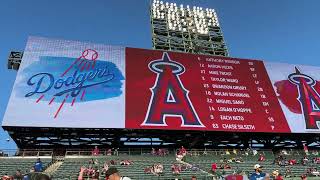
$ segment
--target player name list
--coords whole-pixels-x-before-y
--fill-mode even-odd
[[[269,82],[268,76],[262,61],[253,61],[233,59],[199,57],[198,59],[200,70],[201,86],[202,84],[204,102],[206,102],[208,115],[204,118],[209,119],[212,124],[212,129],[217,129],[235,131],[235,130],[244,131],[253,131],[257,129],[263,129],[271,131],[275,130],[275,115],[270,108],[270,102],[268,101],[274,98],[272,87],[268,84]]]

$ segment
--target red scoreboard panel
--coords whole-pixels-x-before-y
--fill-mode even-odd
[[[295,131],[298,132],[305,132],[309,130],[304,124],[297,128],[297,124],[286,119],[284,111],[287,111],[286,104],[278,100],[279,90],[284,95],[291,92],[284,92],[285,86],[278,88],[274,85],[280,82],[270,79],[270,76],[276,75],[279,80],[291,81],[285,80],[289,76],[277,68],[286,66],[282,64],[269,64],[258,60],[254,60],[180,53],[130,48],[126,48],[126,120],[125,124],[126,128],[138,129],[191,130],[220,131],[251,132],[277,132],[286,133]],[[298,87],[293,83],[294,91],[298,92]],[[300,111],[300,114],[295,114],[299,117],[304,115]],[[298,96],[289,98],[297,100]],[[292,73],[297,74],[291,68]],[[269,72],[265,68],[269,67]]]
[[[290,129],[280,106],[263,62],[262,61],[189,54],[156,51],[140,49],[126,48],[126,128],[143,129],[163,129],[186,130],[229,131],[254,132],[290,132]]]

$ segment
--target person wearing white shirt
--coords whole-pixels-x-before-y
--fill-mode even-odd
[[[114,167],[110,167],[106,172],[106,180],[132,180],[128,177],[121,177],[118,170]]]

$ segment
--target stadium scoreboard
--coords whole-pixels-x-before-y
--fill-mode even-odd
[[[37,37],[30,37],[28,41],[7,108],[2,125],[6,127],[42,127],[65,128],[106,128],[180,130],[212,131],[251,132],[297,133],[319,133],[320,109],[320,86],[318,81],[320,77],[320,68],[311,66],[278,63],[256,60],[152,50],[121,47]]]

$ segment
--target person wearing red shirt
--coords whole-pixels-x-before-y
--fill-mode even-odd
[[[96,145],[95,147],[92,151],[92,155],[94,156],[98,156],[100,153],[100,151]]]
[[[265,158],[263,154],[260,154],[259,157],[258,161],[265,161]]]
[[[181,154],[184,156],[185,156],[187,152],[185,148],[182,146],[180,149]]]
[[[211,168],[212,172],[215,173],[217,169],[217,164],[216,163],[212,163]]]

